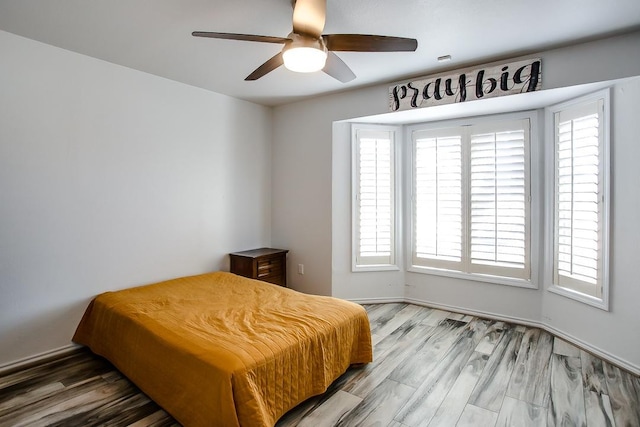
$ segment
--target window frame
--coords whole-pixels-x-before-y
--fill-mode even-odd
[[[399,163],[401,156],[401,126],[352,123],[351,128],[351,174],[352,196],[351,211],[352,225],[351,229],[352,263],[352,272],[393,271],[400,270],[400,263],[402,251],[400,243],[401,223],[401,179]],[[362,264],[358,262],[359,244],[359,205],[358,201],[359,189],[359,140],[358,134],[362,132],[387,132],[391,133],[392,171],[392,189],[393,193],[392,210],[392,216],[391,263]]]
[[[610,96],[611,88],[606,88],[596,92],[557,104],[545,108],[545,126],[547,130],[546,141],[548,141],[545,157],[545,165],[547,180],[545,188],[546,206],[546,220],[545,233],[547,237],[545,263],[545,279],[548,291],[609,312],[609,299],[610,287],[609,266],[610,258],[609,253],[610,237],[611,183],[610,164],[611,160],[610,151],[610,128],[611,113]],[[570,109],[578,109],[586,104],[602,101],[602,118],[601,123],[602,129],[598,128],[602,146],[599,153],[599,176],[602,180],[602,188],[601,201],[602,205],[601,228],[601,247],[599,263],[602,278],[601,289],[602,296],[599,298],[559,284],[555,283],[556,243],[556,130],[555,114]]]
[[[408,146],[406,158],[405,177],[405,199],[410,201],[405,213],[406,231],[406,263],[408,272],[433,275],[503,285],[534,289],[538,289],[539,277],[538,269],[540,258],[541,236],[534,230],[541,230],[543,226],[543,220],[541,200],[541,194],[542,153],[540,149],[541,145],[538,134],[540,113],[537,109],[517,112],[483,116],[478,116],[428,123],[421,123],[406,126],[403,138]],[[522,279],[475,272],[469,272],[418,265],[413,262],[414,243],[413,198],[413,172],[415,165],[413,143],[411,135],[414,130],[425,129],[445,129],[470,125],[483,126],[494,122],[498,128],[501,122],[517,121],[520,120],[529,120],[529,145],[525,157],[528,162],[529,194],[528,206],[529,214],[528,232],[529,236],[529,278]],[[463,160],[463,168],[469,168],[468,161]],[[463,197],[463,209],[466,209],[467,200]],[[468,234],[469,230],[464,229],[463,233]],[[463,157],[467,155],[463,149]]]

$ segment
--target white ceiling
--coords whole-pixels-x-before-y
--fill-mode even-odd
[[[640,28],[640,0],[328,0],[325,34],[338,33],[375,34],[416,38],[419,44],[416,52],[388,53],[363,53],[343,52],[337,53],[354,71],[357,78],[346,85],[322,73],[297,74],[281,67],[255,82],[243,81],[248,74],[280,50],[281,45],[191,37],[191,31],[233,32],[285,37],[291,30],[292,6],[288,0],[0,0],[0,29],[66,49],[212,91],[268,105],[276,105],[302,98],[378,83],[386,83],[464,66],[531,53],[552,47]],[[451,54],[452,61],[438,64],[436,57]]]

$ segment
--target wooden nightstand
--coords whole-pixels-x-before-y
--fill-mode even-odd
[[[252,250],[237,252],[229,254],[230,258],[230,272],[236,274],[286,287],[286,258],[287,250],[268,248],[261,248]]]

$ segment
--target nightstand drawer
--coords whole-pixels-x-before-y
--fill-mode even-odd
[[[282,274],[282,260],[281,256],[276,258],[263,259],[257,261],[257,272],[258,278],[266,277],[268,276]]]
[[[257,278],[261,278],[271,276],[277,275],[281,275],[282,273],[282,269],[280,268],[269,268],[267,269],[259,269],[257,274]]]
[[[258,249],[233,253],[230,254],[230,271],[235,274],[264,281],[286,287],[286,256],[288,250],[275,249],[269,248]]]

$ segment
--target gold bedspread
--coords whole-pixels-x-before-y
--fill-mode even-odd
[[[335,298],[305,295],[292,290],[223,272],[181,278],[146,286],[101,294],[90,303],[72,339],[109,360],[149,396],[185,426],[273,426],[280,416],[307,398],[321,393],[352,364],[370,362],[372,357],[370,328],[367,315],[362,306]]]

